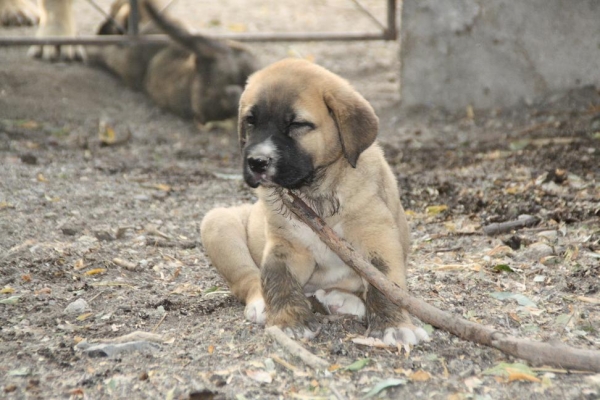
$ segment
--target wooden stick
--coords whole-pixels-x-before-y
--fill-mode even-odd
[[[528,217],[518,219],[516,220],[499,223],[493,223],[483,227],[483,230],[486,235],[491,236],[508,232],[526,227],[530,227],[538,223],[540,220],[539,218],[532,216],[526,216]]]
[[[327,361],[318,357],[307,350],[295,341],[289,337],[277,326],[270,326],[264,330],[268,335],[279,343],[286,350],[293,355],[298,357],[306,364],[314,369],[320,370],[327,369],[330,365]]]
[[[485,326],[468,321],[456,315],[438,309],[423,301],[412,296],[392,282],[382,273],[369,263],[344,240],[339,237],[325,222],[296,195],[290,191],[284,191],[282,198],[284,205],[300,220],[307,224],[344,262],[379,290],[394,303],[404,308],[423,321],[448,332],[462,339],[492,347],[510,355],[536,363],[563,368],[600,372],[600,351],[576,349],[568,346],[549,344],[516,338]]]

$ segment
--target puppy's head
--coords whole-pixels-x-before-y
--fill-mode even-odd
[[[244,179],[250,187],[275,185],[293,189],[312,184],[316,171],[327,167],[343,157],[352,167],[356,167],[360,154],[374,142],[378,129],[378,120],[370,104],[343,79],[321,67],[307,61],[298,59],[288,59],[276,63],[252,75],[240,100],[239,119],[239,136],[244,163]]]

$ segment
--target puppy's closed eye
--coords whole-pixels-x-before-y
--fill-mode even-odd
[[[300,121],[294,121],[289,124],[288,129],[288,135],[292,137],[298,137],[310,131],[315,129],[315,125],[311,122],[299,120]]]

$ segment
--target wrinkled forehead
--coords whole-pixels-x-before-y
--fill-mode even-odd
[[[301,76],[276,77],[266,76],[250,80],[240,100],[240,115],[243,116],[251,113],[256,117],[267,115],[270,119],[287,120],[294,118],[311,121],[317,119],[326,109],[320,88],[308,79],[304,81]]]

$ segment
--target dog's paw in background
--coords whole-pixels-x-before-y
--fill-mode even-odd
[[[0,0],[0,25],[5,26],[29,26],[36,25],[39,21],[39,12],[34,3],[28,0]]]
[[[327,291],[320,289],[314,293],[315,298],[321,303],[330,314],[343,314],[356,316],[359,320],[363,320],[366,312],[364,301],[354,294],[334,289]]]
[[[428,334],[423,328],[407,324],[396,327],[389,327],[384,330],[382,339],[384,343],[390,346],[403,345],[416,345],[422,342],[427,342],[431,340]]]
[[[46,0],[40,2],[40,15],[39,26],[36,34],[36,38],[59,37],[72,38],[76,36],[76,31],[75,18],[73,14],[72,5],[73,0]],[[41,59],[45,61],[83,61],[85,58],[85,53],[82,46],[64,45],[60,46],[56,45],[46,45],[42,46],[37,45],[29,47],[28,56]]]
[[[261,325],[265,325],[266,319],[266,307],[264,299],[261,297],[247,303],[244,312],[245,318],[250,322]]]

